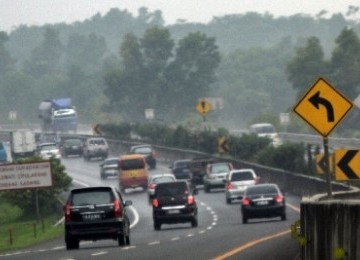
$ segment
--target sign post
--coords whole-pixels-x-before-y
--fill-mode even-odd
[[[326,172],[326,176],[328,187],[328,196],[332,197],[331,176],[329,164],[328,140],[328,136],[332,131],[340,122],[351,109],[353,105],[349,100],[322,78],[319,78],[315,83],[306,93],[301,100],[297,103],[293,109],[293,111],[312,127],[320,134],[323,136],[324,156],[324,164]]]

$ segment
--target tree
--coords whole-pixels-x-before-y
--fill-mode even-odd
[[[330,77],[331,81],[336,87],[339,90],[347,97],[351,99],[355,99],[360,92],[360,40],[358,36],[353,29],[344,28],[340,34],[335,40],[336,46],[332,53],[330,65]]]
[[[206,36],[205,34],[198,32],[188,34],[185,38],[184,38],[179,41],[178,46],[175,52],[175,59],[170,63],[165,72],[164,76],[167,83],[167,88],[163,90],[165,94],[163,95],[164,99],[162,103],[162,107],[167,107],[171,109],[168,113],[173,119],[179,118],[179,111],[182,111],[181,117],[192,111],[198,100],[200,98],[207,96],[211,88],[211,85],[216,81],[215,72],[219,65],[220,61],[220,56],[217,45],[215,43],[215,38]]]
[[[205,34],[197,33],[190,34],[179,42],[177,49],[173,51],[174,43],[168,30],[160,27],[153,27],[148,29],[140,40],[134,34],[129,34],[125,37],[120,49],[120,55],[122,59],[122,66],[119,70],[108,71],[104,77],[106,88],[104,93],[109,99],[114,111],[123,112],[125,118],[133,121],[144,120],[144,110],[148,108],[155,108],[157,118],[174,121],[184,116],[188,111],[192,110],[198,98],[206,95],[211,85],[215,80],[215,71],[220,61],[220,56],[214,38],[208,38]],[[175,51],[175,58],[171,57]]]
[[[82,68],[83,71],[87,71],[92,72],[99,70],[103,57],[107,49],[105,39],[93,33],[86,36],[78,34],[74,34],[70,35],[67,45],[65,49],[65,58],[66,66],[70,66],[74,65]]]
[[[44,34],[44,38],[40,45],[32,51],[29,59],[25,61],[24,68],[25,66],[25,71],[37,78],[47,74],[55,73],[59,73],[61,70],[61,58],[63,54],[63,46],[60,40],[59,33],[53,29],[47,28]]]
[[[298,91],[298,96],[301,96],[316,80],[316,79],[325,74],[328,66],[326,61],[324,59],[324,54],[318,38],[316,37],[311,37],[307,39],[307,43],[305,47],[299,47],[296,51],[296,56],[288,63],[286,71],[288,76],[288,80],[292,83],[293,88]]]
[[[344,28],[336,39],[336,46],[332,53],[330,65],[330,78],[331,84],[335,86],[345,97],[351,100],[355,100],[360,93],[360,39],[353,29]],[[346,117],[343,123],[337,130],[337,132],[348,131],[351,129],[359,129],[360,123],[358,119],[360,115],[359,109],[353,109],[351,113]]]
[[[9,52],[9,51],[6,50],[5,45],[5,41],[6,43],[9,39],[9,38],[6,32],[1,32],[0,30],[0,76],[4,75],[4,74],[12,69],[14,69],[13,68],[15,62],[12,58]]]

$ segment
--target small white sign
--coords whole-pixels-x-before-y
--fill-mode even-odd
[[[42,162],[37,162],[18,164],[8,164],[0,165],[0,190],[27,189],[37,188],[42,187],[48,187],[53,185],[52,182],[51,165],[50,161],[46,161]]]
[[[10,111],[9,114],[9,119],[12,120],[16,120],[17,116],[17,111]]]
[[[289,113],[280,113],[280,123],[283,125],[288,125],[290,122],[290,118]]]
[[[149,120],[154,119],[154,109],[145,109],[145,118],[147,119],[151,119]]]

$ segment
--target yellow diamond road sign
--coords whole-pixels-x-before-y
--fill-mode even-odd
[[[297,114],[319,133],[326,138],[336,126],[342,120],[352,107],[354,105],[349,100],[322,78],[320,78],[307,92],[301,100],[296,105],[293,110]]]
[[[210,102],[209,102],[205,99],[200,99],[197,105],[196,104],[196,109],[202,116],[206,116],[208,112],[212,109],[212,106]]]

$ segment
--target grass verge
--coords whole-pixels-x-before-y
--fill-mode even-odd
[[[2,223],[0,225],[0,253],[24,248],[60,237],[64,234],[64,228],[61,224],[56,226],[54,225],[58,219],[58,216],[54,215],[45,218],[41,221],[33,220],[14,222]]]

